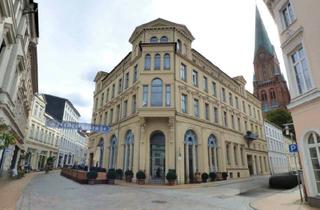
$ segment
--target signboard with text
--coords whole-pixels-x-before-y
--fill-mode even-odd
[[[46,118],[46,126],[48,127],[65,129],[69,129],[82,130],[94,132],[107,133],[109,132],[110,128],[109,126],[103,125],[99,125],[87,123],[81,123],[69,121],[65,121],[59,122],[55,120]]]

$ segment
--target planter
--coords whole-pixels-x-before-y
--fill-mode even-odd
[[[168,180],[168,185],[171,186],[175,185],[176,184],[176,180]]]
[[[97,172],[98,176],[97,175],[97,180],[106,180],[106,172]]]
[[[201,183],[202,180],[201,175],[200,173],[195,173],[195,175],[194,179],[195,183]]]
[[[145,179],[137,179],[137,184],[144,185],[145,183]]]
[[[107,185],[108,184],[113,184],[111,185],[115,184],[115,180],[113,179],[108,179],[110,180],[106,180]]]
[[[89,180],[88,181],[89,186],[90,185],[94,185],[95,184],[95,180],[93,179]]]
[[[134,177],[130,176],[126,176],[126,182],[132,182],[132,178]]]

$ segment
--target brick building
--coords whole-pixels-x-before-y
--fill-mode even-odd
[[[254,90],[254,94],[262,103],[262,111],[267,112],[273,109],[286,108],[290,100],[290,97],[286,82],[280,70],[279,63],[273,46],[270,41],[267,33],[259,13],[258,9],[256,9],[255,49],[254,56],[254,77],[253,82]]]

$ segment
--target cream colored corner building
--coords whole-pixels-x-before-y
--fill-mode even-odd
[[[61,134],[59,129],[45,126],[46,118],[54,119],[50,115],[45,112],[46,102],[44,98],[41,94],[34,95],[33,101],[32,108],[28,125],[28,136],[25,142],[25,147],[26,153],[25,164],[31,167],[32,170],[43,170],[45,166],[48,157],[54,157],[57,162],[58,154],[58,145]]]
[[[304,174],[304,179],[309,200],[313,206],[315,200],[319,208],[320,206],[320,108],[320,43],[319,39],[320,35],[320,15],[319,11],[320,5],[320,1],[314,1],[308,0],[304,1],[298,0],[264,0],[270,11],[278,27],[285,65],[288,77],[291,100],[288,108],[292,114],[301,161]]]
[[[139,170],[144,170],[148,181],[159,180],[163,181],[169,169],[175,169],[178,177],[178,183],[190,182],[195,172],[228,172],[229,178],[247,177],[251,175],[269,174],[267,147],[264,137],[261,103],[252,94],[245,90],[246,82],[242,76],[231,78],[190,46],[194,38],[185,25],[178,24],[161,19],[157,19],[137,27],[134,31],[129,40],[132,45],[132,50],[110,73],[98,72],[95,79],[96,85],[94,96],[93,124],[107,124],[111,126],[111,131],[107,134],[95,134],[90,136],[89,146],[90,156],[90,164],[107,168],[120,168],[124,170],[131,169],[135,173]],[[260,136],[248,145],[244,137],[247,131],[252,131],[252,137]]]

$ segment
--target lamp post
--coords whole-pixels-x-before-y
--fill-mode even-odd
[[[300,184],[300,173],[298,169],[296,158],[296,154],[300,151],[298,149],[298,151],[293,153],[293,154],[295,165],[296,170],[297,174],[297,179],[299,190],[301,202],[303,202],[303,197]],[[295,143],[293,139],[293,134],[294,133],[290,132],[289,125],[293,125],[293,123],[288,123],[290,124],[284,124],[285,128],[286,135],[290,135],[292,145],[293,144]]]

